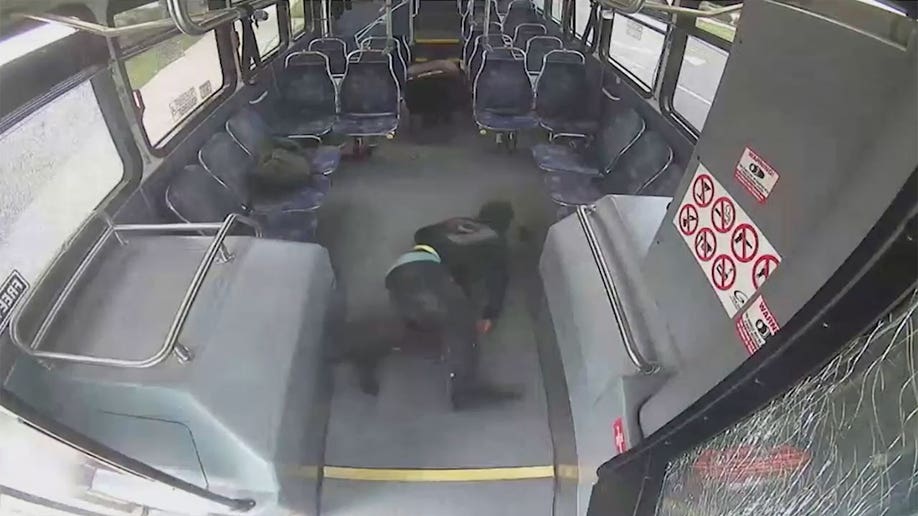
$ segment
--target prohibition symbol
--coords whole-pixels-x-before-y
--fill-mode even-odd
[[[753,275],[752,279],[754,287],[757,290],[777,267],[780,262],[776,256],[769,254],[764,254],[757,259],[753,267],[752,273]]]
[[[691,236],[697,230],[699,222],[699,217],[698,212],[694,205],[690,204],[686,204],[680,209],[679,216],[679,227],[681,232],[686,236]]]
[[[737,271],[736,266],[732,258],[724,253],[716,257],[712,264],[711,274],[713,283],[716,288],[722,291],[726,291],[730,289],[736,281]]]
[[[706,262],[712,259],[716,251],[716,238],[713,232],[710,228],[705,227],[700,230],[696,236],[694,245],[697,258],[702,262]]]
[[[719,198],[715,201],[711,210],[711,223],[716,230],[721,233],[726,233],[730,231],[735,223],[736,215],[736,210],[732,200],[724,196]]]
[[[714,191],[713,180],[709,175],[701,174],[694,180],[692,188],[692,193],[694,201],[699,207],[704,208],[708,206],[713,199]]]
[[[749,223],[743,223],[738,225],[733,234],[731,241],[731,249],[735,258],[743,263],[747,263],[753,260],[758,252],[759,246],[759,237],[757,232]]]

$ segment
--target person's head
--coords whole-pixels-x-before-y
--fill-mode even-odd
[[[500,234],[505,234],[509,228],[514,217],[514,213],[511,203],[504,201],[489,201],[481,207],[476,219],[487,225]]]

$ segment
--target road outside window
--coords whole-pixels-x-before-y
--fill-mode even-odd
[[[648,92],[652,89],[657,75],[665,41],[666,24],[658,20],[642,15],[627,16],[615,14],[613,18],[610,42],[609,55],[613,62],[631,74],[636,81]]]
[[[575,9],[575,32],[577,36],[583,36],[589,17],[591,10],[591,4],[590,0],[576,0]]]
[[[276,5],[272,5],[261,10],[268,17],[266,19],[254,22],[253,27],[259,55],[263,59],[280,46],[280,30],[279,19]],[[241,42],[242,40],[242,25],[241,21],[236,21],[235,26]]]
[[[561,21],[563,0],[552,0],[551,7],[551,11],[550,15],[553,20],[557,22]]]
[[[291,0],[290,5],[290,12],[292,29],[292,33],[294,37],[306,31],[305,5],[305,0]],[[311,31],[311,27],[308,29]]]
[[[673,109],[700,133],[704,126],[709,111],[716,93],[726,64],[728,53],[697,38],[690,36],[688,39],[673,98]]]

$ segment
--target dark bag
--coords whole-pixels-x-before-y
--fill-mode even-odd
[[[262,151],[253,180],[255,188],[265,193],[276,193],[310,185],[312,178],[312,164],[301,148],[294,141],[282,139],[273,139]]]

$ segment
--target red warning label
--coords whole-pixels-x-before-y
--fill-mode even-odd
[[[627,444],[625,436],[625,432],[622,418],[620,417],[615,419],[612,425],[614,443],[617,453],[624,453],[627,449]]]
[[[780,265],[781,257],[752,219],[745,212],[741,206],[703,165],[699,164],[672,221],[728,315],[731,319],[752,300],[765,281]]]
[[[780,328],[779,324],[762,296],[758,296],[742,314],[738,316],[735,322],[736,333],[747,352],[751,355],[763,346],[768,338],[776,334]]]
[[[772,192],[780,176],[776,170],[767,162],[750,148],[746,147],[737,164],[734,174],[735,179],[746,188],[747,191],[754,196],[759,203],[764,203]]]
[[[695,238],[695,253],[698,259],[704,262],[706,262],[712,259],[717,250],[717,241],[713,231],[709,228],[705,227],[698,232]]]
[[[699,221],[697,208],[691,204],[686,204],[680,209],[679,218],[679,223],[680,231],[686,236],[690,236],[694,234],[698,227]]]

